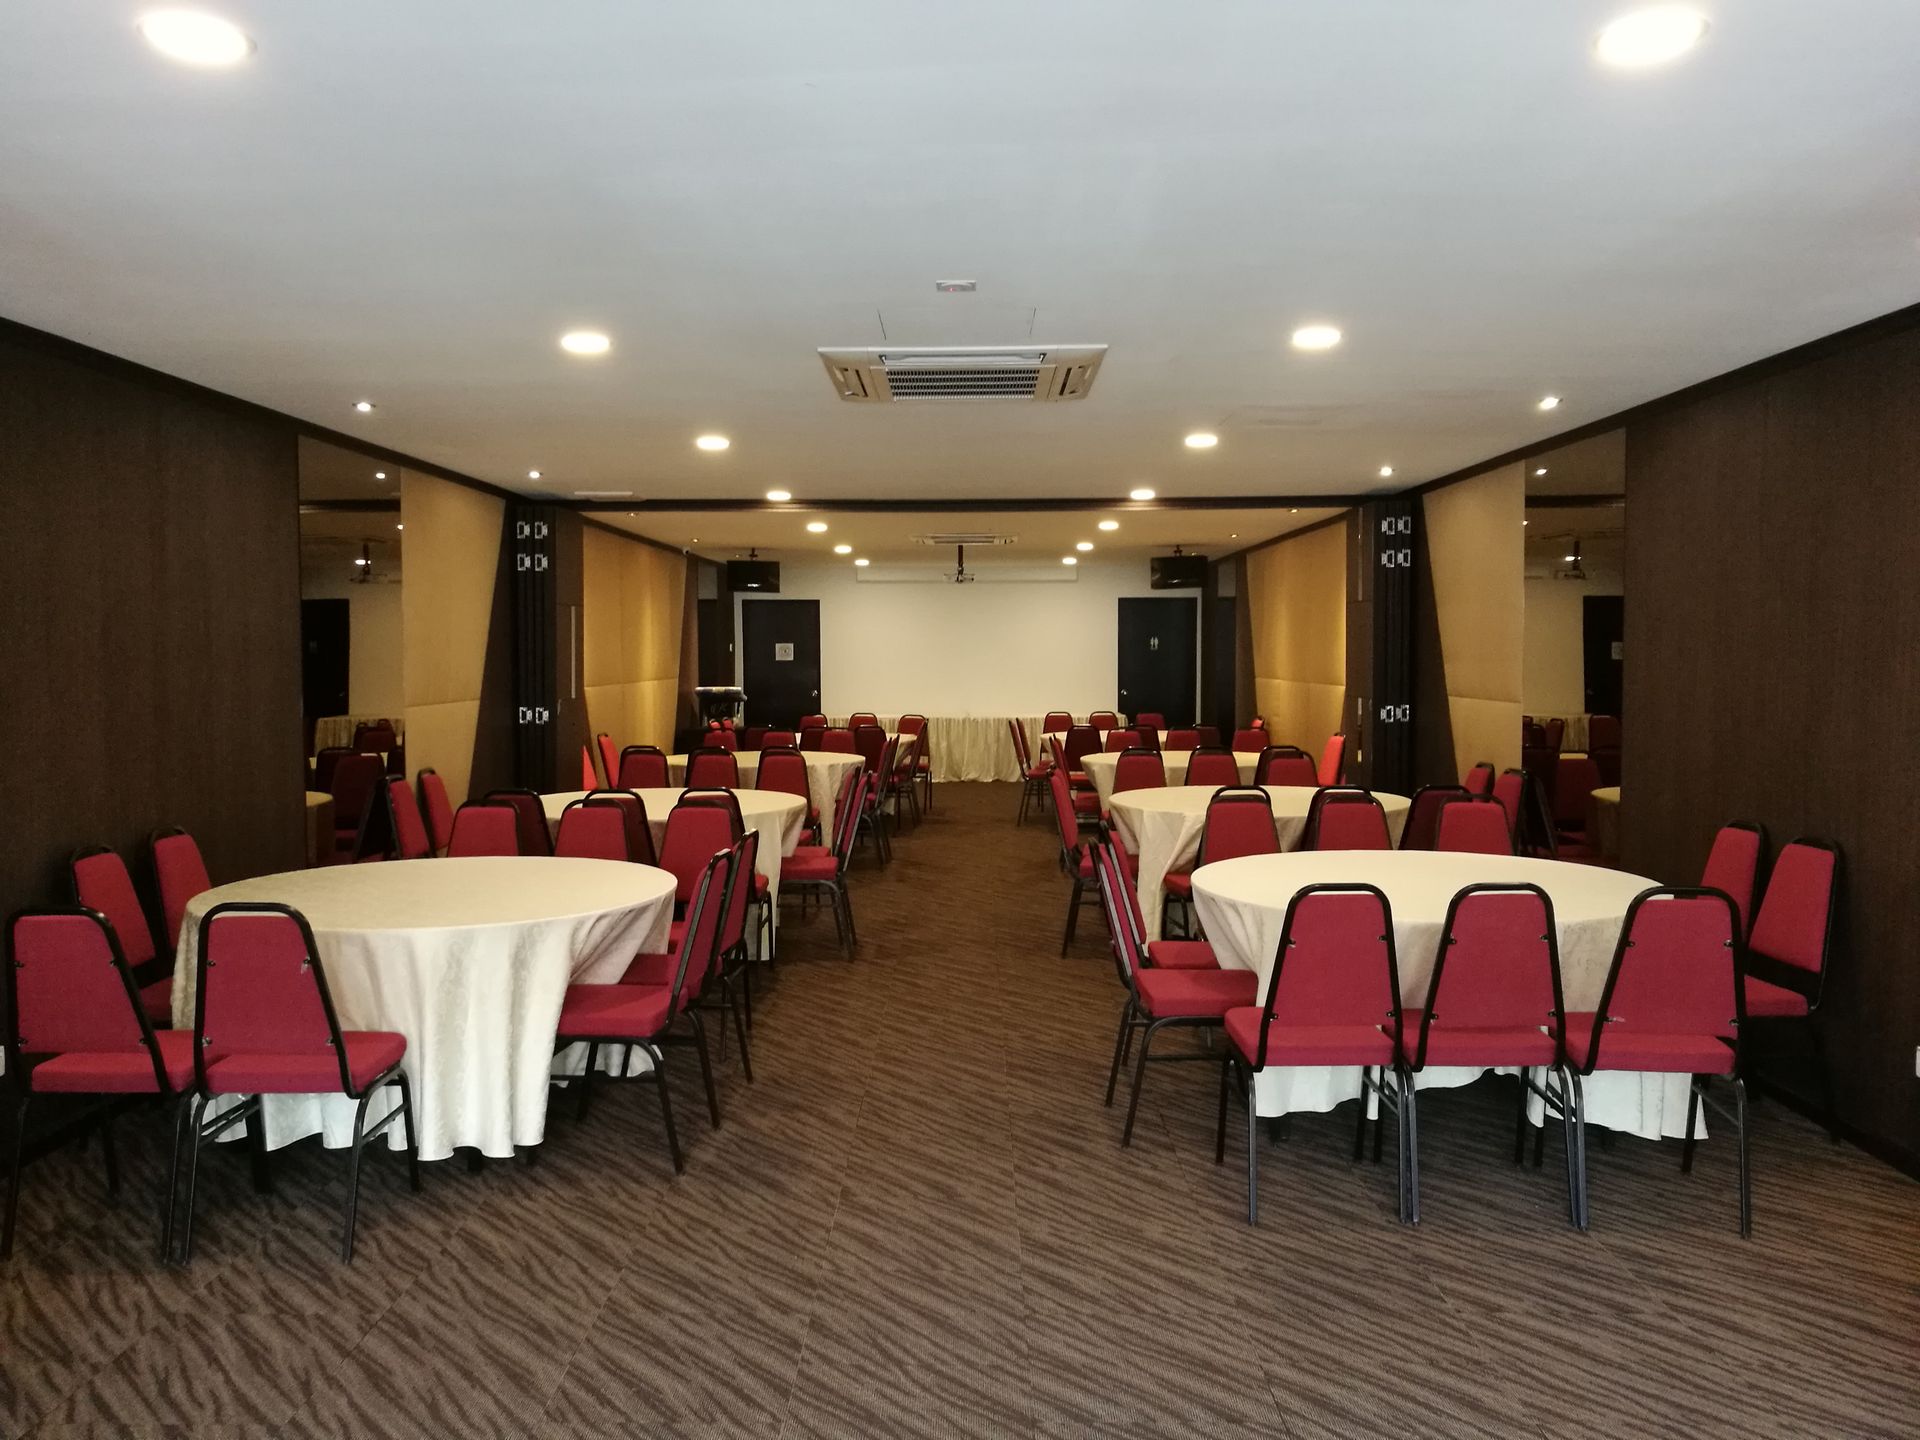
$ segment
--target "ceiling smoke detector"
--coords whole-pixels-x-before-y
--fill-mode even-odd
[[[819,355],[839,396],[845,401],[864,403],[915,400],[1008,400],[1049,402],[1084,398],[1090,390],[1107,349],[1105,345],[1041,346],[890,347],[857,349],[819,349]]]

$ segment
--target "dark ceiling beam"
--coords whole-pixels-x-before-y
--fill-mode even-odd
[[[1334,495],[1262,495],[1254,496],[1167,496],[1144,502],[1090,498],[931,499],[916,497],[881,499],[829,499],[776,503],[754,500],[708,498],[558,502],[587,513],[626,513],[636,515],[668,513],[762,513],[772,516],[806,513],[878,514],[897,513],[953,514],[1059,512],[1149,513],[1179,511],[1344,509],[1378,496]]]

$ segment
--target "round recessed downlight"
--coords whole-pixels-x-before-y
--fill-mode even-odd
[[[1199,449],[1211,449],[1218,445],[1218,436],[1209,432],[1195,432],[1186,436],[1184,443],[1188,448]]]
[[[1393,467],[1389,465],[1384,465],[1379,468],[1378,474],[1382,478],[1391,478],[1395,473]]]
[[[1080,552],[1089,552],[1093,550],[1094,546],[1093,542],[1087,541],[1076,542],[1075,549]]]
[[[1305,351],[1324,351],[1336,347],[1342,340],[1342,332],[1337,327],[1322,323],[1316,323],[1299,327],[1292,332],[1291,341],[1293,348]]]
[[[1561,397],[1550,394],[1542,398],[1537,404],[1537,408],[1542,411],[1551,411],[1558,408],[1561,403]]]
[[[847,555],[852,553],[852,545],[841,543],[843,544],[836,544],[833,548],[833,552],[838,555]]]
[[[388,477],[386,471],[376,471],[373,476],[376,480],[385,481]]]
[[[356,412],[364,414],[372,412],[375,408],[374,404],[370,401],[362,399],[354,402],[352,407]]]
[[[1077,557],[1072,555],[1062,556],[1061,563],[1066,566],[1075,566],[1078,562]]]
[[[1129,498],[1134,501],[1141,502],[1150,501],[1155,498],[1156,492],[1150,487],[1139,487],[1129,491]]]
[[[1548,472],[1548,467],[1541,466],[1535,469],[1533,473],[1537,477],[1545,476]]]
[[[694,443],[698,449],[708,452],[719,452],[728,449],[731,441],[725,436],[717,434],[705,434],[696,438]]]
[[[826,522],[816,520],[806,524],[805,528],[810,533],[818,534],[825,533],[829,528]]]
[[[248,58],[254,50],[253,40],[231,22],[203,11],[183,8],[163,8],[145,12],[136,23],[139,33],[155,49],[168,58],[180,63],[207,68],[230,67]]]
[[[1599,34],[1595,46],[1596,57],[1605,64],[1624,69],[1642,69],[1669,63],[1695,47],[1704,37],[1710,25],[1705,15],[1689,6],[1677,4],[1659,4],[1628,12],[1608,23]]]
[[[860,557],[855,559],[853,563],[857,567],[862,568],[869,567],[870,561],[864,557]]]
[[[1108,519],[1098,522],[1097,528],[1102,531],[1110,532],[1115,531],[1119,528],[1119,521]]]
[[[774,503],[785,503],[791,501],[792,493],[783,489],[774,489],[766,492],[765,497],[767,501]]]
[[[574,331],[563,334],[559,340],[560,347],[569,353],[582,356],[595,356],[609,353],[611,346],[610,337],[604,333],[595,331]]]
[[[542,477],[542,472],[536,469],[527,471],[527,478],[532,481],[539,481]]]

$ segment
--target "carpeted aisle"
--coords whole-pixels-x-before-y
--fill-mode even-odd
[[[335,1257],[345,1157],[304,1144],[276,1155],[276,1193],[255,1196],[238,1152],[208,1157],[196,1263],[186,1272],[159,1267],[150,1208],[164,1136],[157,1120],[124,1127],[122,1206],[102,1205],[97,1156],[63,1152],[35,1167],[23,1198],[20,1252],[0,1276],[0,1436],[867,1437],[1282,1437],[1897,1436],[1920,1425],[1920,1187],[1769,1104],[1756,1112],[1756,1239],[1737,1240],[1730,1147],[1708,1141],[1690,1178],[1678,1174],[1678,1147],[1623,1140],[1593,1154],[1593,1234],[1567,1229],[1555,1144],[1543,1172],[1508,1164],[1510,1081],[1435,1095],[1421,1106],[1424,1223],[1416,1233],[1394,1224],[1392,1166],[1350,1163],[1351,1110],[1297,1120],[1286,1143],[1263,1149],[1262,1226],[1244,1225],[1235,1114],[1226,1167],[1212,1165],[1213,1066],[1154,1066],[1133,1149],[1117,1147],[1122,1110],[1099,1104],[1120,995],[1093,911],[1070,958],[1057,956],[1065,893],[1045,826],[1013,827],[1013,785],[949,785],[885,871],[863,858],[853,882],[862,944],[856,963],[841,960],[825,913],[792,916],[781,967],[759,999],[752,1087],[723,1059],[724,1128],[708,1128],[689,1055],[675,1054],[687,1175],[672,1179],[650,1091],[606,1087],[585,1124],[556,1111],[537,1164],[433,1165],[416,1197],[392,1156],[370,1158],[356,1263]]]

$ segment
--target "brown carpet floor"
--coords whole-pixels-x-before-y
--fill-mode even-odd
[[[275,1193],[253,1194],[239,1146],[208,1157],[196,1262],[185,1272],[157,1264],[152,1204],[164,1138],[157,1120],[124,1126],[125,1198],[102,1205],[97,1155],[63,1150],[29,1174],[18,1254],[0,1276],[0,1436],[873,1437],[1237,1437],[1914,1436],[1920,1418],[1920,1188],[1773,1104],[1756,1110],[1756,1236],[1737,1239],[1731,1145],[1716,1137],[1683,1178],[1676,1147],[1625,1139],[1593,1153],[1592,1234],[1565,1225],[1556,1141],[1542,1172],[1508,1163],[1510,1081],[1488,1080],[1422,1102],[1424,1225],[1412,1232],[1394,1223],[1392,1166],[1350,1163],[1351,1110],[1297,1119],[1287,1140],[1263,1149],[1262,1225],[1244,1224],[1236,1113],[1225,1167],[1212,1165],[1213,1066],[1155,1066],[1133,1149],[1118,1148],[1121,1111],[1099,1103],[1120,996],[1093,913],[1071,957],[1057,957],[1065,891],[1043,826],[1015,830],[1012,786],[949,786],[885,871],[863,860],[854,893],[863,942],[857,963],[840,960],[824,913],[797,916],[757,1017],[754,1086],[724,1062],[725,1127],[709,1129],[688,1053],[673,1056],[689,1172],[672,1179],[650,1090],[606,1087],[585,1124],[556,1113],[537,1163],[437,1164],[411,1195],[395,1157],[371,1158],[355,1264],[336,1260],[344,1158],[308,1143],[277,1154]]]

